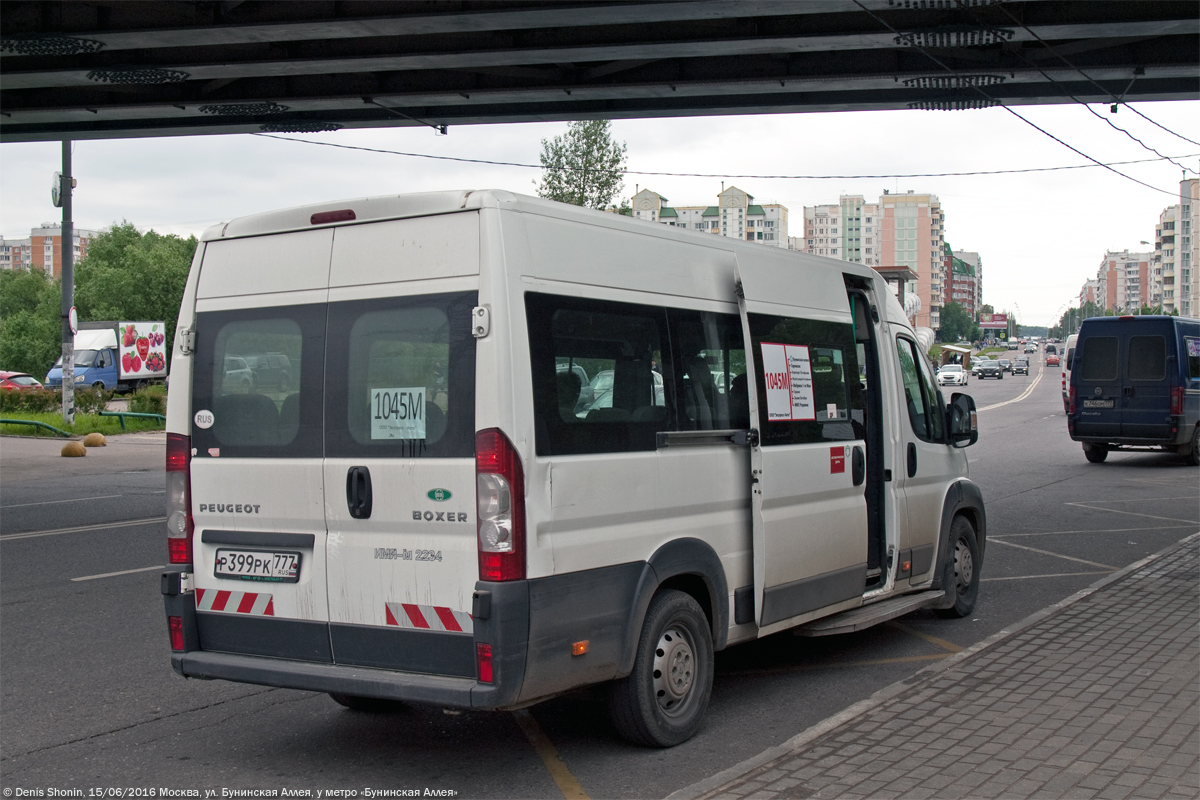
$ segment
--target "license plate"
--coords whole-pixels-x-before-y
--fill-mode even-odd
[[[1093,408],[1110,409],[1114,408],[1114,399],[1085,399],[1083,403],[1083,408]]]
[[[300,552],[281,552],[232,549],[217,549],[214,573],[216,577],[271,582],[298,582],[301,556]]]

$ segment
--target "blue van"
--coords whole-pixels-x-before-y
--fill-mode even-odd
[[[1193,467],[1200,462],[1200,320],[1167,316],[1122,316],[1085,319],[1081,326],[1072,359],[1068,403],[1068,430],[1072,439],[1081,442],[1088,461],[1095,463],[1104,462],[1110,449],[1157,448],[1182,454]]]

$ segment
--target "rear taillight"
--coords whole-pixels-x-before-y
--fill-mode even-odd
[[[1171,415],[1182,415],[1184,412],[1184,402],[1185,392],[1184,387],[1180,386],[1171,387],[1170,394],[1170,411]]]
[[[493,677],[494,679],[491,644],[477,643],[476,648],[478,676],[479,681],[485,683],[493,683]]]
[[[1069,390],[1069,405],[1068,414],[1072,415],[1075,413],[1076,403],[1076,388],[1072,385]]]
[[[169,564],[191,564],[191,547],[193,524],[190,501],[190,463],[191,453],[190,436],[168,433],[166,447],[166,482],[167,528]]]
[[[477,519],[479,565],[480,579],[486,581],[510,581],[525,579],[525,519],[523,471],[519,456],[509,440],[497,429],[489,429],[476,433]]]
[[[182,617],[178,616],[169,616],[168,618],[171,650],[176,651],[184,651],[184,638]]]

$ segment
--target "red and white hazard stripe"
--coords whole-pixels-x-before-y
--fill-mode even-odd
[[[196,608],[200,611],[210,611],[245,614],[259,616],[274,616],[273,599],[271,594],[204,589],[196,588]]]
[[[404,628],[435,631],[473,633],[473,622],[470,614],[445,607],[404,603],[395,603],[387,602],[386,607],[386,625]]]

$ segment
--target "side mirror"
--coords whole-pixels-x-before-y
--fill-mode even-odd
[[[965,447],[975,444],[978,440],[977,415],[975,404],[972,396],[960,393],[954,393],[947,407],[949,437],[952,444],[956,447]]]

